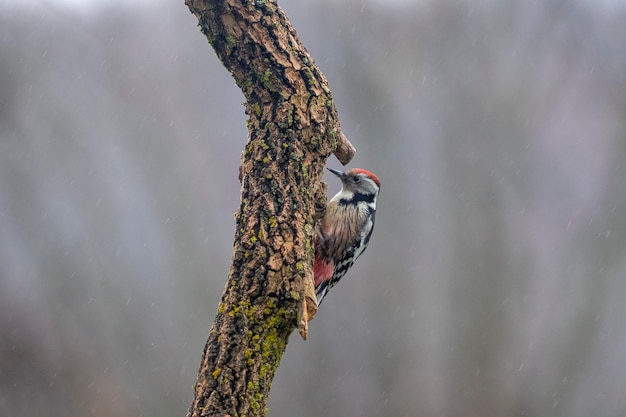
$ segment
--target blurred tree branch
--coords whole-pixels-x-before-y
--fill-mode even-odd
[[[337,114],[326,78],[316,66],[283,12],[274,0],[241,1],[237,0],[186,0],[186,4],[197,17],[201,28],[221,61],[230,72],[246,98],[245,109],[248,116],[249,140],[242,155],[240,168],[241,200],[236,219],[233,259],[226,286],[204,350],[194,395],[187,416],[264,416],[272,380],[292,331],[297,326],[305,339],[307,334],[307,321],[313,317],[317,308],[312,280],[312,238],[315,220],[325,205],[326,187],[322,180],[323,167],[332,151],[344,165],[354,157],[354,149],[341,132]]]

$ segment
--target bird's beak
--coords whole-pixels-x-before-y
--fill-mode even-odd
[[[327,169],[338,177],[342,180],[344,179],[345,175],[345,174],[343,171],[337,170],[331,168],[327,168]]]

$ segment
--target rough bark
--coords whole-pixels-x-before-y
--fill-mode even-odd
[[[186,4],[197,17],[201,28],[221,61],[230,72],[246,97],[245,110],[248,116],[249,140],[242,154],[240,171],[241,201],[237,214],[232,264],[225,289],[204,350],[194,395],[187,416],[265,416],[271,383],[291,333],[297,327],[306,339],[306,323],[315,313],[316,307],[312,281],[313,241],[314,222],[325,206],[326,186],[321,180],[325,162],[332,151],[344,165],[354,156],[354,149],[341,132],[337,114],[326,79],[302,45],[284,13],[273,0],[186,0]]]

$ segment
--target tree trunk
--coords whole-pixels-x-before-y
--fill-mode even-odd
[[[201,28],[221,61],[231,73],[246,97],[245,110],[248,116],[249,140],[242,155],[240,171],[241,201],[237,215],[232,264],[218,310],[204,350],[193,400],[186,416],[265,416],[271,383],[291,333],[297,326],[306,339],[307,322],[316,312],[312,275],[314,222],[325,205],[326,186],[321,180],[325,162],[332,151],[344,165],[353,157],[354,149],[341,132],[337,114],[326,79],[302,45],[284,13],[273,0],[186,0],[186,4],[197,17]]]

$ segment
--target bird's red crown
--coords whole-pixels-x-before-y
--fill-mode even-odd
[[[355,173],[359,173],[365,175],[371,179],[373,181],[380,187],[380,182],[377,176],[374,174],[364,169],[359,168],[355,168],[351,170],[351,171]]]

